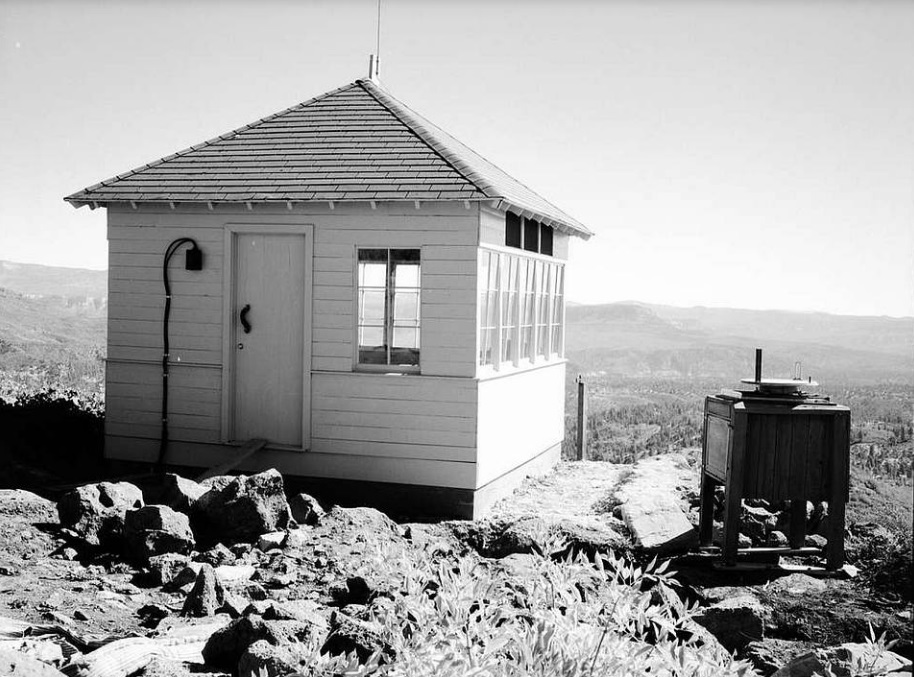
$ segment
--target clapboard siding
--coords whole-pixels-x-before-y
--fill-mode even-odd
[[[477,487],[481,487],[537,456],[562,441],[564,434],[564,396],[565,362],[558,363],[513,374],[479,381],[478,408]]]
[[[381,442],[389,454],[411,458],[422,458],[424,454],[432,454],[437,458],[466,461],[475,461],[476,428],[475,413],[476,389],[474,380],[376,374],[315,374],[312,381],[312,451],[329,453],[328,440],[359,442],[353,449],[368,449]]]
[[[251,212],[217,206],[213,211],[177,205],[175,210],[139,205],[139,210],[109,207],[109,305],[108,422],[109,456],[128,458],[154,452],[160,432],[162,323],[163,301],[161,258],[168,243],[178,237],[193,236],[203,249],[204,270],[185,271],[183,247],[173,259],[169,272],[173,292],[170,329],[172,363],[169,396],[171,462],[203,465],[232,452],[221,443],[223,331],[224,315],[225,229],[228,224],[311,224],[315,230],[313,256],[309,270],[313,291],[312,320],[311,449],[308,453],[272,452],[281,470],[319,476],[471,488],[475,485],[477,393],[475,379],[476,266],[478,210],[446,205],[417,209],[379,203],[377,211],[361,205],[286,209],[257,207]],[[353,372],[356,307],[355,256],[358,247],[422,248],[421,375],[399,376]],[[199,458],[181,459],[172,455],[182,448],[198,449]]]

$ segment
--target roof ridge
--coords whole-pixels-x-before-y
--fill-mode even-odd
[[[481,186],[475,172],[469,172],[460,165],[466,167],[467,163],[459,161],[440,141],[429,135],[420,116],[397,99],[373,79],[362,78],[355,82],[390,113],[413,134],[429,147],[450,167],[488,198],[496,197],[491,194],[492,186],[486,183]]]
[[[447,142],[456,144],[489,165],[563,216],[559,219],[546,213],[539,213],[537,217],[547,219],[552,222],[567,220],[585,239],[591,236],[592,232],[575,219],[554,205],[536,191],[506,172],[497,165],[424,117],[399,100],[376,81],[363,78],[355,81],[372,95],[446,162],[489,198],[503,200],[511,205],[515,204],[515,199],[507,194],[475,167],[472,162],[462,158],[458,149],[451,148]],[[436,134],[444,135],[444,140]]]
[[[396,98],[376,81],[363,78],[356,81],[360,85],[414,134],[434,151],[450,166],[487,197],[492,198],[499,197],[498,192],[493,185],[482,177],[466,162],[461,160],[427,129],[426,124],[432,124]]]
[[[80,201],[77,196],[106,186],[112,181],[125,179],[145,170],[186,154],[212,145],[218,142],[232,138],[243,132],[295,110],[307,107],[323,99],[355,87],[358,82],[352,82],[279,111],[200,143],[196,144],[123,173],[114,176],[82,189],[64,198],[65,201],[71,202]]]

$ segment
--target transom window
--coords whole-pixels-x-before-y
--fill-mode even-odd
[[[531,257],[481,249],[479,261],[479,343],[478,364],[496,367],[515,366],[543,361],[563,355],[564,325],[563,301],[564,265]]]
[[[505,215],[505,246],[523,249],[532,252],[552,256],[554,235],[553,228],[535,220],[520,216],[508,210]]]
[[[407,369],[418,367],[420,351],[420,249],[358,249],[358,363],[362,365],[380,365]]]

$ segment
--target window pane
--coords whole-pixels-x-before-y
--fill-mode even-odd
[[[539,248],[539,221],[524,218],[524,243],[523,248],[528,251],[537,252]]]
[[[537,262],[536,297],[536,310],[537,316],[536,327],[537,337],[537,355],[540,356],[548,357],[549,313],[548,279],[551,266],[542,262]]]
[[[360,324],[367,321],[376,322],[383,324],[384,318],[385,293],[383,288],[379,289],[375,288],[369,288],[360,290],[360,297],[359,318]]]
[[[506,212],[506,226],[505,245],[511,247],[521,247],[521,217],[511,212]]]
[[[361,326],[359,329],[359,341],[360,347],[371,348],[384,348],[383,333],[383,326]]]
[[[378,347],[360,347],[359,352],[359,362],[365,364],[387,364],[387,353],[386,348],[382,346]]]
[[[535,277],[535,262],[530,260],[521,260],[520,265],[520,297],[519,301],[521,305],[520,312],[521,317],[519,354],[522,359],[533,359],[534,313],[535,289],[534,285]]]
[[[393,334],[393,348],[418,348],[418,339],[419,335],[418,328],[414,327],[395,327]]]
[[[419,314],[419,291],[399,291],[399,287],[394,296],[394,322],[403,321],[418,322]]]
[[[541,224],[540,235],[540,253],[551,256],[553,255],[553,228],[544,224]]]
[[[502,312],[501,325],[502,329],[501,344],[502,351],[501,358],[502,362],[514,361],[515,352],[517,321],[517,293],[519,261],[517,257],[504,255],[503,260],[504,276],[502,280]]]

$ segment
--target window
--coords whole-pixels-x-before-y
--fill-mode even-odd
[[[552,227],[532,219],[524,218],[512,212],[508,211],[505,216],[505,246],[517,248],[536,253],[540,253],[549,256],[553,256],[553,249],[554,231]]]
[[[420,253],[418,249],[358,249],[358,364],[363,365],[382,365],[390,367],[415,367],[419,365],[420,336]]]
[[[480,257],[479,270],[479,321],[480,331],[479,354],[479,364],[486,365],[495,365],[498,326],[499,260],[498,254],[482,250]]]
[[[563,265],[530,257],[482,249],[479,260],[479,345],[478,364],[498,369],[504,366],[524,364],[547,360],[563,353]]]
[[[522,240],[521,217],[511,212],[506,212],[506,231],[505,242],[506,246],[520,248]]]

